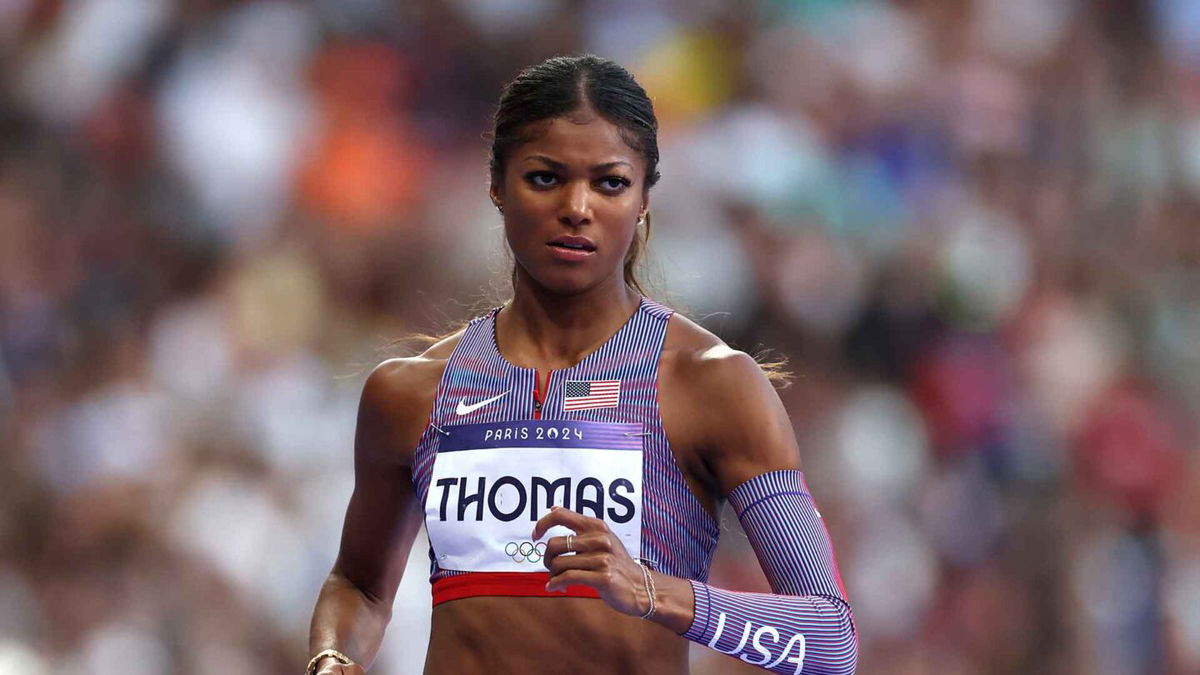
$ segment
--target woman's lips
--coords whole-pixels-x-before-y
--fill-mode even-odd
[[[596,249],[595,243],[586,237],[565,235],[551,240],[546,244],[551,250],[551,255],[557,259],[570,262],[575,262],[583,260],[592,255]]]
[[[594,250],[578,249],[565,247],[553,244],[548,244],[552,257],[561,260],[571,262],[583,261],[595,253]]]
[[[594,251],[596,247],[595,243],[587,237],[575,235],[562,235],[549,241],[547,245],[555,245],[569,248],[582,249],[590,251]]]

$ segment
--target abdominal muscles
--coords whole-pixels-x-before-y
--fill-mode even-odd
[[[434,608],[425,672],[430,675],[509,672],[522,673],[568,673],[575,675],[594,673],[688,673],[688,641],[655,623],[618,613],[598,599],[557,597],[475,597],[445,602]]]

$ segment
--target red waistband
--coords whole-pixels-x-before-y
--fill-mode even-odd
[[[480,572],[443,577],[432,584],[432,605],[436,606],[444,602],[463,598],[480,596],[578,597],[600,598],[596,590],[586,586],[568,586],[565,592],[550,592],[545,590],[545,586],[549,579],[549,572],[534,573],[494,572]]]

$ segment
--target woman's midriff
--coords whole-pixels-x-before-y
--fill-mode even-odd
[[[425,669],[427,675],[490,673],[569,673],[573,675],[620,673],[688,674],[688,642],[671,631],[654,623],[618,613],[599,600],[586,598],[490,597],[471,597],[443,603],[433,609],[431,635]]]

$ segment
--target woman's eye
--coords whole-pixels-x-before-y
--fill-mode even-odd
[[[541,188],[554,186],[558,178],[553,174],[548,172],[534,172],[526,175],[526,179],[535,187]]]
[[[600,183],[603,189],[614,192],[619,191],[630,185],[630,182],[627,178],[619,176],[609,176],[602,179]]]

